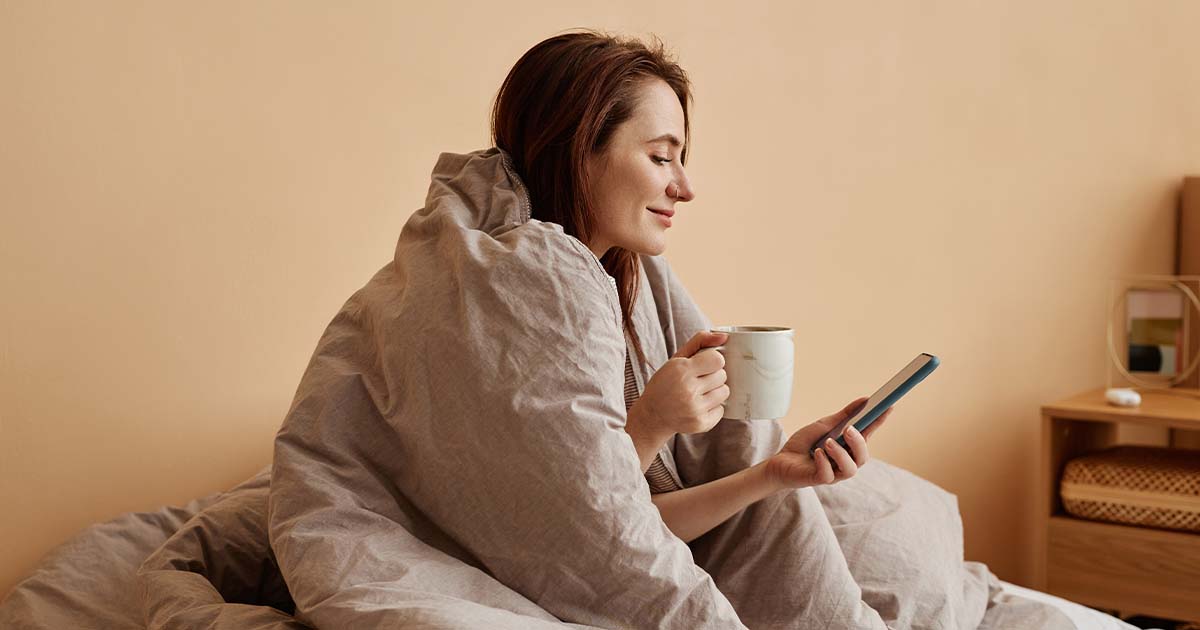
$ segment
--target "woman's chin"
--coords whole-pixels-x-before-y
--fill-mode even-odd
[[[634,251],[639,254],[651,256],[657,256],[663,254],[666,249],[666,243],[665,239],[639,244],[639,246],[631,249],[631,251]]]
[[[665,234],[650,238],[645,238],[619,243],[616,246],[627,251],[642,255],[657,256],[665,252],[667,245]]]

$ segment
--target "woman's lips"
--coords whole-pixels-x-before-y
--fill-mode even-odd
[[[670,227],[672,224],[672,217],[674,214],[674,210],[662,210],[650,208],[646,208],[656,215],[663,223],[666,227]]]

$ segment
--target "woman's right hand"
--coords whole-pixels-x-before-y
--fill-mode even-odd
[[[677,433],[697,433],[709,431],[722,417],[724,410],[723,404],[729,396],[723,357],[718,351],[704,349],[724,344],[729,336],[725,333],[702,331],[694,336],[652,376],[641,395],[631,408],[628,421],[642,424],[637,429],[642,433],[656,436],[664,440]]]

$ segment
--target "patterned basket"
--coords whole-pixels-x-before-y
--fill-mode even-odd
[[[1119,446],[1068,461],[1064,470],[1060,491],[1065,510],[1071,515],[1081,518],[1149,527],[1200,532],[1200,450],[1136,446]]]

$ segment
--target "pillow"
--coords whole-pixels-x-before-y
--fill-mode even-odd
[[[963,532],[956,496],[915,475],[875,458],[850,479],[833,485],[814,488],[857,584],[862,588],[863,598],[891,627],[918,628],[975,628],[983,618],[989,596],[988,581],[995,579],[983,564],[963,561]]]

